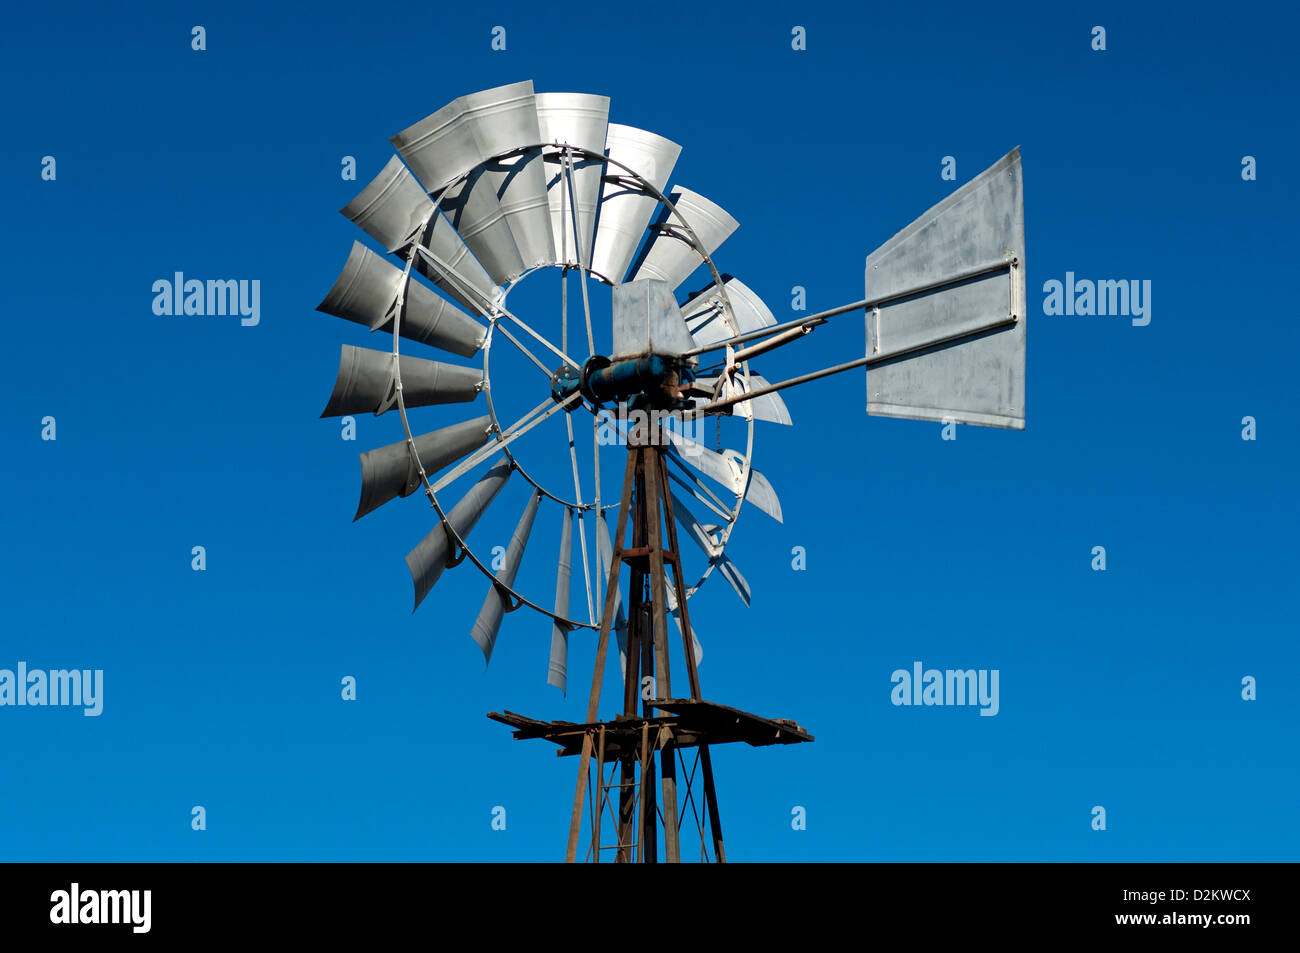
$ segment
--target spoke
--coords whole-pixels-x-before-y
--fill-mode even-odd
[[[494,306],[479,289],[468,282],[448,264],[440,259],[424,246],[417,243],[416,248],[417,254],[432,266],[445,283],[450,284],[469,300],[480,302],[479,310],[487,317]]]
[[[511,333],[508,328],[498,322],[495,327],[509,340],[535,365],[549,377],[554,373]]]
[[[598,415],[593,414],[593,450],[594,472],[594,513],[597,520],[602,519],[600,455],[601,448],[599,440],[599,429],[600,423]],[[599,578],[597,578],[597,587],[599,587]]]
[[[561,190],[562,207],[561,230],[561,255],[560,259],[563,264],[562,270],[561,293],[561,349],[567,353],[569,349],[567,320],[568,282],[567,278],[568,272],[567,240],[568,234],[565,224],[569,216],[569,208],[566,191]],[[562,167],[567,176],[568,151],[567,146],[562,153]]]
[[[564,156],[564,169],[568,188],[569,202],[574,211],[572,216],[575,247],[579,260],[581,276],[581,289],[582,293],[589,354],[595,354],[595,349],[592,320],[587,285],[587,263],[584,258],[578,219],[578,211],[572,173],[572,156],[566,149]]]
[[[503,303],[486,302],[483,309],[485,316],[490,318],[494,314],[507,318],[566,363],[580,370],[582,366],[575,361],[507,309]],[[463,290],[471,292],[473,298],[483,300],[483,295],[471,286],[467,285],[455,271],[422,246],[417,246],[417,252],[430,263],[441,276]],[[541,368],[549,375],[551,371],[533,356],[511,335],[503,329],[503,332]]]
[[[699,476],[689,468],[686,462],[675,453],[671,452],[666,455],[678,468],[684,474],[716,503],[725,508],[727,504],[710,489],[707,484],[703,483]]]
[[[601,448],[599,436],[600,418],[598,413],[593,413],[592,419],[593,425],[593,440],[594,490],[594,511],[596,520],[604,519],[601,502],[601,479],[600,462]],[[595,578],[598,591],[600,586],[600,575]],[[598,533],[599,523],[593,525]]]
[[[564,207],[572,209],[571,221],[575,249],[579,262],[580,286],[583,302],[584,317],[589,354],[595,354],[593,327],[587,283],[588,273],[583,247],[578,208],[573,178],[572,153],[566,148],[563,153],[562,166],[566,182]],[[599,417],[593,413],[594,514],[597,520],[602,519],[599,428]],[[563,289],[565,321],[564,330],[564,351],[568,351],[567,332],[567,267]],[[591,619],[595,624],[594,605],[591,593],[591,574],[589,570],[585,573]],[[574,449],[572,429],[570,428],[570,448]],[[564,243],[567,249],[568,231],[564,230]],[[586,569],[585,535],[584,531],[584,569]],[[596,587],[600,587],[600,576],[596,575]],[[575,458],[575,484],[577,479],[576,456]]]
[[[569,458],[573,463],[573,497],[577,502],[577,521],[578,539],[582,546],[582,584],[586,590],[586,617],[595,625],[595,602],[591,594],[591,564],[586,553],[586,522],[584,508],[582,501],[582,486],[578,481],[577,448],[573,442],[573,413],[565,413],[564,420],[568,426],[569,442]],[[597,520],[602,511],[597,510]]]
[[[497,311],[504,317],[508,319],[543,346],[549,350],[563,361],[576,369],[581,370],[581,365],[520,319],[502,306],[498,306]]]
[[[686,475],[692,479],[694,486],[684,480],[674,472],[669,469],[668,473],[670,480],[677,483],[689,491],[695,499],[702,503],[718,516],[728,523],[732,522],[732,515],[719,501],[715,504],[698,491],[702,491],[717,500],[716,496],[701,482],[687,471]]]
[[[455,468],[437,481],[432,488],[434,493],[439,491],[484,460],[492,456],[554,413],[562,409],[577,397],[576,393],[558,403],[548,398],[505,430],[496,434],[496,442],[485,446],[476,451]],[[549,404],[551,409],[542,412]]]
[[[567,266],[562,269],[561,288],[561,303],[562,321],[561,328],[562,332],[561,337],[561,350],[567,353],[569,348],[568,341],[567,311],[568,303],[568,269]]]
[[[522,330],[555,355],[562,361],[581,371],[581,365],[568,356],[567,313],[562,318],[562,346],[558,349],[547,339],[511,312],[502,303],[495,305],[494,311],[514,323]],[[548,375],[552,372],[526,350],[519,341],[507,332],[503,332],[540,367],[547,371]],[[565,267],[562,285],[562,308],[567,312],[567,267]],[[562,259],[567,259],[567,251],[562,255]],[[562,209],[562,224],[565,216]],[[567,245],[567,238],[562,244]]]
[[[580,478],[580,470],[577,457],[572,415],[566,413],[566,426],[570,459],[571,459],[575,499],[578,515],[580,543],[583,565],[584,587],[586,593],[589,621],[595,623],[593,595],[591,581],[591,574],[585,523],[585,517]],[[568,351],[567,307],[568,303],[567,286],[568,269],[566,265],[562,271],[561,292],[562,349]],[[567,261],[567,240],[563,242],[563,259]]]

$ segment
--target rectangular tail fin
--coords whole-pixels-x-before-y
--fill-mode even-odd
[[[1020,153],[1017,148],[911,223],[866,259],[867,414],[1020,429],[1025,427],[1026,320],[1024,204]]]

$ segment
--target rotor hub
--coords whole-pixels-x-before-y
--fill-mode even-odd
[[[648,354],[614,362],[602,355],[591,356],[580,370],[567,363],[552,373],[550,380],[552,398],[559,404],[579,393],[595,407],[611,402],[625,403],[634,408],[664,410],[686,410],[695,406],[686,393],[695,376],[684,360],[657,354]],[[572,400],[565,408],[570,412],[581,404]]]

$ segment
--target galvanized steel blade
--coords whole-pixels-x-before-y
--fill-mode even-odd
[[[868,414],[1022,429],[1025,423],[1025,359],[1026,337],[1024,207],[1021,159],[1017,148],[925,213],[874,252],[866,259],[867,407]]]
[[[698,347],[704,347],[735,336],[775,326],[777,322],[770,310],[757,294],[740,280],[728,275],[723,275],[723,284],[730,307],[728,312],[715,285],[711,283],[699,291],[691,294],[686,304],[682,306],[682,313]]]
[[[667,607],[680,633],[683,633],[683,625],[678,601],[676,597],[675,590],[668,577],[669,572],[665,571],[664,583],[665,587]],[[691,625],[691,636],[695,657],[695,662],[697,667],[701,664],[703,657],[703,649],[694,625]]]
[[[436,209],[428,194],[398,157],[393,156],[374,180],[341,212],[378,241],[390,253],[405,256],[411,241],[424,223],[429,221],[424,240],[426,246],[437,253],[467,283],[479,288],[490,298],[493,293],[493,283],[450,224]],[[436,284],[463,305],[472,309],[475,304],[455,287],[420,268],[421,272],[434,279]]]
[[[449,537],[445,525],[441,522],[405,557],[413,582],[415,596],[413,610],[418,607],[446,568],[453,553],[453,540]],[[447,514],[447,521],[462,540],[466,538],[493,500],[504,486],[513,470],[509,462],[502,462],[488,471]]]
[[[613,285],[621,282],[659,202],[657,198],[644,192],[637,184],[625,178],[621,181],[605,181],[601,196],[591,268]],[[623,164],[660,191],[664,190],[681,150],[679,145],[653,133],[612,122],[608,127],[606,153],[609,158]],[[623,169],[610,163],[607,167],[607,175],[612,178],[623,175]]]
[[[792,420],[784,401],[777,393],[762,394],[751,400],[739,402],[733,405],[733,413],[746,417],[751,410],[755,419],[792,426]],[[737,374],[735,380],[738,390],[743,393],[770,386],[769,382],[762,376],[750,373],[747,378],[745,374]],[[718,377],[700,377],[693,383],[704,388],[716,388]]]
[[[485,292],[482,288],[469,282],[435,254],[423,246],[417,246],[413,263],[417,271],[434,281],[441,288],[445,288],[459,300],[468,302],[472,310],[488,316],[499,306],[504,297],[504,289],[492,283],[489,275],[485,279],[489,284],[489,290]]]
[[[454,183],[439,194],[439,206],[446,214],[451,224],[493,280],[500,285],[505,285],[525,271],[524,261],[496,191],[495,181],[481,167]]]
[[[669,479],[691,493],[692,497],[703,504],[721,519],[728,523],[733,521],[733,515],[695,473],[689,471],[681,461],[669,454],[668,459],[673,462],[675,468],[668,469]]]
[[[355,241],[339,278],[316,310],[364,325],[372,330],[392,332],[393,308],[404,281],[403,271]],[[475,320],[415,280],[406,285],[400,331],[403,338],[463,356],[472,356],[480,349],[487,330]]]
[[[751,467],[749,471],[749,481],[745,494],[745,499],[755,505],[778,522],[783,522],[783,516],[779,500],[775,491],[767,477],[760,471]]]
[[[494,187],[526,269],[553,264],[557,258],[553,239],[543,151],[539,145],[488,161],[484,168]],[[516,118],[524,128],[518,134],[526,138],[515,139],[508,149],[517,149],[522,146],[539,143],[542,139],[535,103],[530,111],[522,109]],[[526,121],[531,114],[531,124]]]
[[[719,571],[732,587],[747,608],[751,603],[751,590],[747,581],[731,559],[725,555],[721,555],[714,560]]]
[[[668,196],[678,215],[674,214],[664,205],[656,222],[651,226],[653,234],[644,247],[633,271],[632,280],[650,278],[662,280],[675,289],[702,264],[701,252],[710,257],[738,227],[737,221],[717,204],[693,191],[677,186]],[[681,216],[704,248],[698,250],[693,246],[676,215]]]
[[[694,515],[678,494],[670,491],[674,510],[674,514],[679,523],[685,528],[690,536],[696,543],[707,558],[711,560],[722,552],[722,548],[714,537]]]
[[[341,210],[343,214],[374,238],[389,252],[395,253],[408,243],[413,234],[433,212],[433,203],[425,191],[398,158],[394,156],[356,198]]]
[[[482,302],[493,303],[501,297],[501,289],[474,255],[451,223],[441,211],[435,211],[422,243],[422,248],[429,252],[428,256],[417,256],[414,267],[421,274],[433,281],[436,286],[472,311],[478,311]],[[436,259],[437,267],[429,258]]]
[[[783,398],[778,393],[769,393],[745,402],[752,410],[754,418],[784,425],[792,425],[792,419]],[[745,388],[747,392],[770,386],[770,382],[761,376],[753,373],[748,375]]]
[[[542,148],[533,148],[516,155],[491,161],[484,166],[487,174],[494,182],[498,198],[520,255],[524,270],[553,264],[557,257],[553,238]]]
[[[504,554],[501,570],[497,574],[471,631],[471,637],[484,653],[485,663],[489,663],[500,629],[502,619],[509,603],[509,596],[497,586],[497,582],[508,588],[512,587],[532,529],[541,495],[541,491],[533,490]]]
[[[486,444],[490,434],[490,417],[486,415],[413,437],[412,442],[420,463],[418,468],[410,452],[410,445],[404,440],[361,454],[362,483],[360,500],[354,520],[358,519],[394,498],[408,496],[421,486],[420,466],[428,476]]]
[[[560,618],[568,618],[571,586],[573,511],[565,507],[557,567],[556,592],[554,606],[554,615]],[[547,683],[567,693],[567,667],[569,627],[557,619],[553,623]]]
[[[490,158],[540,141],[532,81],[528,80],[461,96],[429,116],[390,138],[395,148],[430,193],[438,192]]]
[[[704,504],[726,522],[732,522],[733,518],[725,503],[684,462],[682,454],[672,447],[665,447],[665,457],[675,465],[676,471],[669,467],[669,478],[691,492],[694,497]],[[712,478],[727,487],[730,492],[738,494],[742,472],[735,461],[728,463],[728,457],[721,460],[712,459],[706,462],[719,475]],[[716,459],[722,455],[709,451],[697,442],[681,435],[665,426],[661,431],[672,441],[680,436],[685,453],[692,453],[697,449],[711,453]],[[630,427],[627,418],[616,418],[616,426],[626,440]],[[708,472],[697,464],[692,467],[701,472]],[[690,479],[689,484],[683,477]]]
[[[746,606],[750,605],[751,590],[748,583],[730,559],[724,554],[722,546],[710,530],[714,529],[701,524],[684,502],[676,493],[672,494],[674,516],[700,548],[710,563],[716,567],[731,585]]]
[[[363,413],[381,414],[395,404],[392,351],[379,351],[344,345],[341,350],[340,366],[332,395],[321,417],[329,417]],[[403,398],[406,405],[413,407],[472,401],[479,395],[482,378],[482,370],[402,355],[399,360]]]
[[[705,474],[728,489],[732,493],[739,494],[743,488],[743,468],[732,457],[709,449],[693,439],[669,430],[663,431],[672,446],[669,450],[669,456],[679,462],[686,463],[696,470]]]
[[[705,474],[738,495],[744,489],[744,498],[780,522],[782,518],[780,503],[768,480],[756,469],[749,467],[749,479],[746,486],[742,455],[732,449],[721,453],[709,449],[690,438],[666,428],[664,432],[673,445],[669,452],[671,458],[687,464]]]
[[[590,261],[596,216],[600,200],[604,163],[599,160],[575,156],[573,162],[573,200],[569,199],[560,150],[548,151],[545,173],[554,247],[560,264],[578,266]],[[548,143],[566,144],[601,154],[606,144],[610,99],[604,96],[576,93],[537,93],[536,99],[541,141]],[[573,238],[575,219],[578,242]]]
[[[601,513],[596,519],[598,563],[601,567],[603,584],[608,587],[613,553],[610,534],[605,514]],[[613,626],[618,646],[621,671],[626,675],[627,631],[627,623],[621,600],[621,591],[616,588]]]
[[[541,149],[536,146],[541,140],[532,81],[525,81],[460,97],[439,111],[392,137],[393,144],[430,192],[442,194],[442,207],[450,209],[453,224],[498,284],[518,276],[523,270],[555,261]]]

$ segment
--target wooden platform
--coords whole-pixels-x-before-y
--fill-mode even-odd
[[[713,702],[688,699],[662,699],[649,702],[654,709],[668,713],[656,717],[618,716],[612,721],[585,724],[562,721],[545,722],[508,711],[489,713],[487,717],[513,728],[514,739],[542,738],[559,746],[558,756],[569,756],[581,753],[584,736],[590,731],[605,733],[605,761],[616,760],[625,754],[634,755],[640,742],[644,726],[657,735],[660,726],[667,726],[672,732],[674,744],[679,748],[740,742],[756,747],[811,742],[814,738],[795,722],[787,719],[769,719]]]

